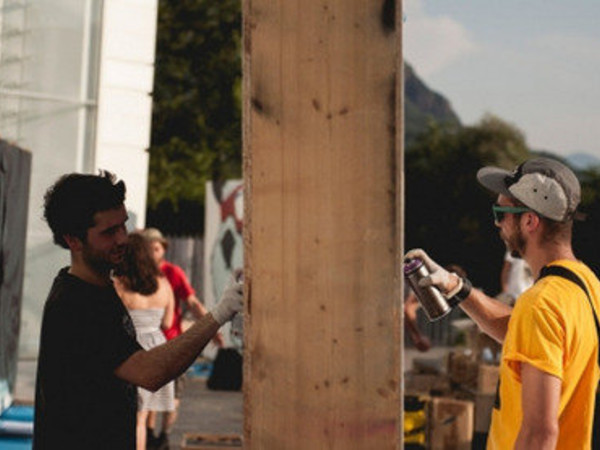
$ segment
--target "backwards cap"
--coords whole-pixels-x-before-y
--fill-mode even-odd
[[[581,191],[579,182],[574,173],[566,166],[558,161],[548,158],[540,157],[526,161],[520,165],[512,172],[496,167],[484,167],[478,171],[477,176],[479,183],[495,193],[504,195],[517,200],[540,215],[552,220],[560,222],[566,222],[573,219],[581,198]]]

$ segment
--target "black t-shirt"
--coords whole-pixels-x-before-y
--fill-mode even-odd
[[[68,273],[67,267],[57,275],[45,305],[42,325],[36,387],[34,437],[34,449],[90,449],[135,450],[135,433],[137,402],[137,390],[134,386],[116,377],[113,371],[131,355],[142,348],[135,339],[135,331],[130,317],[112,286],[104,288],[92,285]]]

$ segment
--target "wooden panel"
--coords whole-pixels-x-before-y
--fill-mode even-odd
[[[334,0],[246,0],[244,8],[245,91],[244,96],[245,231],[247,290],[245,373],[245,447],[252,449],[401,449],[401,309],[399,268],[395,256],[401,252],[401,220],[402,94],[395,88],[402,85],[398,12],[393,9],[394,1]]]

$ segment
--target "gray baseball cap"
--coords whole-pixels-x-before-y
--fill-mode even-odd
[[[478,171],[477,176],[478,182],[491,191],[517,200],[535,212],[546,218],[560,222],[566,222],[573,219],[581,198],[581,191],[579,181],[571,169],[554,159],[539,157],[524,162],[511,172],[497,167],[484,167]]]

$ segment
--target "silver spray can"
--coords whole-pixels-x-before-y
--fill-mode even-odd
[[[243,349],[243,328],[244,318],[242,312],[237,312],[231,320],[230,331],[230,336],[234,347],[240,350]],[[243,273],[241,271],[237,277],[237,281],[243,284],[244,280]]]
[[[439,290],[434,286],[428,286],[424,287],[419,285],[419,281],[430,274],[422,260],[415,258],[405,260],[404,269],[404,274],[405,278],[414,292],[418,300],[430,321],[435,321],[440,319],[449,313],[452,309],[448,304],[446,300]]]

